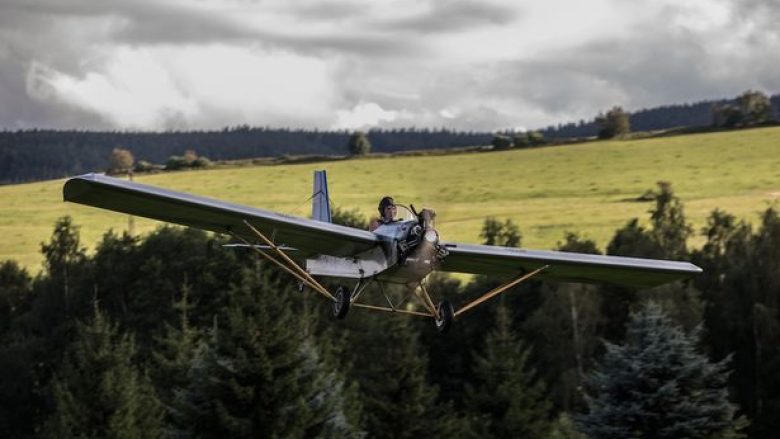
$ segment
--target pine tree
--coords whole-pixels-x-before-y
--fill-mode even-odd
[[[79,281],[84,274],[87,259],[86,250],[80,243],[79,227],[73,224],[71,216],[65,216],[57,220],[54,231],[49,243],[41,243],[41,250],[45,258],[44,266],[49,277],[50,294],[53,302],[60,302],[56,304],[52,303],[53,308],[59,305],[59,309],[49,311],[58,314],[63,318],[69,314],[72,308],[77,308],[78,297],[75,297],[74,288],[78,286]]]
[[[482,353],[474,353],[473,370],[478,385],[466,387],[466,409],[474,416],[472,428],[482,436],[501,438],[545,438],[549,436],[551,425],[549,418],[551,403],[546,399],[543,383],[535,377],[536,373],[529,365],[530,351],[512,330],[508,309],[502,304],[497,310],[494,329],[488,334]]]
[[[418,333],[409,316],[392,315],[371,320],[370,328],[366,330],[367,340],[357,343],[361,350],[357,366],[365,411],[366,422],[369,438],[392,438],[445,437],[455,430],[455,418],[450,406],[436,404],[438,389],[427,382],[428,357],[421,350]]]
[[[253,270],[245,270],[241,282],[230,289],[228,306],[208,339],[201,342],[191,363],[188,379],[189,385],[177,393],[174,416],[178,428],[177,435],[195,437],[360,437],[360,430],[350,423],[345,410],[348,405],[343,398],[344,380],[332,370],[328,370],[317,349],[317,345],[305,329],[300,318],[291,311],[292,292]]]
[[[592,390],[587,399],[590,413],[577,416],[575,420],[579,430],[594,439],[635,437],[659,438],[705,437],[712,438],[739,437],[738,430],[744,427],[744,420],[735,417],[736,406],[729,402],[727,384],[729,373],[727,369],[728,359],[713,364],[703,355],[695,351],[699,334],[687,335],[680,328],[675,326],[659,306],[651,303],[632,315],[628,325],[625,345],[606,344],[607,351],[600,367],[588,377],[588,388]]]
[[[671,188],[671,183],[664,181],[657,182],[660,191],[653,194],[656,204],[654,208],[650,210],[652,225],[653,223],[652,235],[659,247],[664,250],[664,257],[671,259],[682,259],[688,256],[687,245],[687,239],[692,235],[692,227],[686,222],[682,202],[674,193]]]
[[[162,419],[163,411],[149,380],[132,362],[136,352],[133,336],[119,334],[117,327],[96,307],[93,319],[89,324],[79,324],[76,338],[67,350],[65,361],[52,382],[52,394],[56,408],[45,427],[45,434],[50,437],[63,438],[149,438],[162,437]]]
[[[542,378],[548,383],[551,398],[557,410],[569,411],[576,410],[584,404],[580,389],[585,376],[584,371],[589,368],[595,352],[600,346],[600,332],[603,328],[602,303],[602,293],[599,285],[568,283],[552,283],[548,282],[543,285],[542,304],[524,324],[523,328],[528,334],[528,339],[533,341],[535,362]],[[576,233],[566,233],[564,242],[559,242],[557,250],[577,253],[600,254],[594,241],[581,238]]]
[[[189,312],[192,305],[189,298],[191,287],[185,283],[182,287],[181,299],[172,305],[179,313],[179,324],[175,326],[165,323],[162,336],[157,338],[157,349],[151,353],[155,364],[153,376],[159,390],[161,399],[168,405],[173,405],[173,391],[185,387],[187,383],[187,374],[197,346],[198,331],[191,327],[189,320]]]
[[[25,269],[20,267],[16,261],[10,260],[0,262],[0,339],[2,339],[6,332],[11,327],[11,323],[15,317],[25,311],[28,306],[30,301],[31,283],[31,278]]]
[[[780,362],[780,277],[780,216],[775,208],[770,208],[761,214],[761,226],[755,233],[749,224],[721,211],[713,212],[704,231],[708,240],[700,252],[694,253],[694,261],[704,269],[704,274],[693,281],[702,292],[707,302],[706,313],[706,336],[714,358],[722,358],[733,352],[734,373],[730,382],[741,408],[751,420],[750,437],[774,437],[780,426]]]

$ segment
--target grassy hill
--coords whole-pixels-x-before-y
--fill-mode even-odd
[[[655,189],[657,180],[672,181],[675,192],[684,200],[687,215],[697,231],[704,225],[707,215],[717,207],[753,222],[759,218],[755,214],[780,199],[780,127],[627,141],[606,141],[526,150],[419,157],[371,158],[324,163],[271,166],[171,173],[136,177],[136,181],[302,216],[309,215],[313,170],[323,168],[328,170],[331,195],[336,206],[349,209],[358,208],[364,215],[373,215],[378,198],[386,194],[394,195],[397,202],[435,208],[438,214],[437,226],[445,239],[476,243],[484,217],[511,218],[521,226],[524,248],[553,248],[566,231],[575,231],[605,247],[615,230],[635,216],[646,222],[649,203],[634,201],[648,189]],[[62,180],[44,182],[0,187],[0,260],[15,259],[34,272],[41,267],[40,243],[49,239],[55,219],[70,214],[81,228],[83,242],[92,247],[107,229],[126,230],[128,216],[61,201]],[[160,223],[136,218],[135,232],[145,234]]]

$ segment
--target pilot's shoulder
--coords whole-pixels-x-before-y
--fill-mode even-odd
[[[371,231],[375,230],[377,228],[381,225],[379,218],[372,218],[369,224],[368,230]]]

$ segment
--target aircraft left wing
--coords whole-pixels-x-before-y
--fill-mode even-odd
[[[319,254],[338,256],[351,256],[379,245],[379,240],[373,233],[359,229],[282,214],[265,210],[132,182],[97,174],[87,174],[67,180],[63,188],[63,200],[220,233],[233,233],[252,242],[257,242],[256,235],[244,224],[245,220],[279,245],[296,249],[296,256],[307,256]]]
[[[449,253],[436,269],[443,271],[500,276],[515,276],[532,271],[547,265],[546,269],[539,273],[538,278],[569,282],[604,283],[637,288],[645,288],[691,277],[703,271],[693,263],[685,262],[587,254],[553,251],[532,250],[495,246],[442,242]]]

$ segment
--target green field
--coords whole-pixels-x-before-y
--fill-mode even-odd
[[[686,213],[698,232],[709,213],[717,207],[755,223],[760,212],[780,199],[780,127],[769,128],[623,141],[605,141],[525,150],[414,157],[370,158],[313,164],[268,166],[169,173],[136,177],[136,181],[302,216],[309,215],[313,169],[325,168],[328,172],[331,198],[338,208],[358,208],[366,215],[373,215],[379,197],[390,193],[399,202],[435,208],[438,215],[437,227],[445,239],[476,243],[485,216],[513,219],[521,227],[524,248],[553,248],[566,231],[575,231],[605,247],[615,230],[635,216],[646,222],[649,203],[632,201],[661,180],[670,181],[685,205]],[[127,229],[128,216],[61,201],[62,180],[10,186],[0,186],[0,260],[15,259],[35,273],[41,267],[40,243],[49,239],[56,218],[70,214],[81,228],[82,240],[92,247],[109,228],[119,231]],[[151,220],[135,219],[135,232],[144,234],[160,224]],[[700,245],[700,237],[691,244]]]

